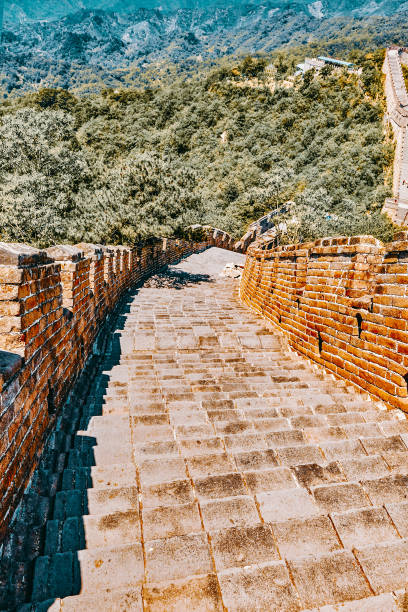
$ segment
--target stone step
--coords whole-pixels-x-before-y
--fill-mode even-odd
[[[81,595],[66,597],[62,600],[58,598],[35,604],[27,604],[19,608],[19,612],[62,612],[77,612],[84,609],[88,612],[100,611],[107,612],[143,612],[143,607],[141,595],[141,588],[135,589],[130,588],[123,590],[116,590],[112,592],[103,592],[103,600],[98,600],[92,595]]]
[[[67,552],[38,557],[35,563],[33,583],[32,602],[37,603],[56,598],[63,598],[78,594],[85,595],[93,594],[93,600],[103,601],[104,594],[119,589],[136,589],[141,586],[144,575],[144,569],[142,548],[139,543],[126,546],[103,548],[92,551],[84,550],[76,552]]]
[[[371,592],[352,552],[355,546],[385,543],[390,556],[401,538],[408,538],[408,452],[407,421],[399,420],[397,411],[385,412],[380,405],[292,353],[283,353],[279,338],[267,330],[263,321],[231,298],[231,287],[220,281],[171,289],[141,289],[125,317],[125,329],[119,332],[127,353],[120,356],[117,341],[111,340],[95,376],[85,380],[80,394],[70,398],[49,441],[49,448],[31,484],[29,509],[19,516],[3,552],[14,562],[0,567],[0,601],[28,602],[32,585],[32,603],[22,608],[26,612],[53,610],[144,610],[164,610],[252,609],[256,603],[266,610],[318,608],[328,603],[333,612],[345,591],[338,594],[338,575],[350,572],[351,598],[369,597]],[[133,337],[146,343],[159,340],[160,350],[133,350]],[[390,600],[370,598],[366,605],[390,606]],[[375,553],[367,551],[364,562],[369,565]],[[408,559],[404,546],[396,552]]]
[[[74,516],[63,521],[53,520],[47,522],[44,550],[44,555],[52,555],[57,553],[72,552],[84,549],[91,549],[125,545],[139,542],[141,537],[139,515],[136,509],[123,512],[115,512],[108,514],[96,516]]]
[[[20,609],[20,607],[27,599],[30,595],[30,586],[27,577],[30,571],[31,563],[17,560],[12,557],[3,557],[0,561],[0,610],[9,610]]]
[[[36,470],[31,483],[30,489],[38,494],[38,495],[46,497],[53,497],[56,493],[60,485],[61,476],[61,472],[55,472],[41,468]]]
[[[102,515],[113,512],[122,512],[138,509],[138,501],[137,488],[134,486],[124,487],[63,491],[58,492],[55,497],[53,516],[54,519],[63,521],[71,517],[80,517],[86,515]]]
[[[134,485],[136,481],[135,467],[132,463],[121,463],[112,465],[100,466],[84,467],[73,469],[66,469],[62,474],[62,478],[60,490],[64,491],[75,489],[83,490],[92,488],[97,489],[101,489],[123,487]]]

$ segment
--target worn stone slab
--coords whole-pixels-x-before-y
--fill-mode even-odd
[[[201,501],[200,505],[204,523],[206,530],[209,531],[231,527],[237,525],[253,525],[259,522],[259,516],[253,498],[249,496],[242,495],[239,496],[224,498],[211,501]]]
[[[178,457],[166,457],[166,460],[158,459],[143,460],[139,465],[140,478],[143,485],[157,484],[170,481],[186,479],[187,474],[185,464],[182,458]]]
[[[321,465],[316,463],[293,466],[292,469],[300,485],[307,488],[325,484],[341,482],[347,479],[345,476],[337,462],[333,462],[323,465]]]
[[[408,580],[408,540],[402,540],[398,542],[382,543],[367,547],[358,549],[354,552],[375,594],[378,594],[404,588],[406,588]]]
[[[231,473],[229,474],[223,474],[194,480],[194,484],[197,495],[200,500],[203,500],[236,496],[244,495],[247,493],[245,485],[241,475],[237,473]]]
[[[333,552],[341,548],[337,535],[330,520],[327,516],[319,516],[302,519],[294,519],[283,522],[276,522],[272,524],[272,530],[281,556],[287,558],[293,558],[311,555],[316,555]]]
[[[325,427],[314,427],[305,429],[305,433],[304,433],[306,441],[310,443],[318,444],[322,442],[333,441],[340,441],[346,439],[347,435],[344,429],[338,426],[327,426]]]
[[[396,436],[367,438],[362,439],[361,441],[364,447],[368,454],[380,454],[386,452],[408,452],[408,450],[404,444],[400,436]]]
[[[236,452],[252,450],[264,450],[268,447],[265,437],[261,434],[246,434],[228,435],[224,437],[226,447],[228,451],[236,453]]]
[[[200,456],[188,457],[187,462],[189,471],[192,477],[195,478],[210,476],[214,474],[218,474],[229,473],[237,469],[230,456],[225,453],[220,453],[218,454],[205,454]]]
[[[91,549],[98,548],[104,548],[127,545],[127,544],[140,543],[141,537],[139,514],[137,510],[122,512],[116,512],[102,516],[84,516],[83,519],[86,547]]]
[[[330,413],[326,416],[327,420],[330,425],[336,425],[340,426],[361,423],[365,423],[364,413],[354,412],[356,413],[350,412],[346,413],[335,413],[334,414]]]
[[[323,511],[330,512],[339,512],[354,508],[363,507],[370,505],[370,501],[361,485],[357,483],[337,483],[313,488],[312,492],[316,502]]]
[[[129,588],[133,589],[142,583],[144,575],[143,555],[140,543],[122,547],[105,549],[98,549],[94,551],[83,550],[77,553],[81,571],[81,593],[99,593],[104,591],[109,588],[110,590],[117,589]]]
[[[149,540],[168,538],[174,536],[181,536],[185,534],[197,533],[202,530],[201,520],[197,503],[193,502],[187,504],[179,505],[163,506],[155,508],[143,509],[143,525],[144,539]]]
[[[297,487],[297,483],[289,469],[284,467],[278,468],[280,467],[269,470],[262,470],[250,472],[244,472],[245,482],[253,494],[262,492],[271,491],[277,489],[288,489],[293,487]]]
[[[398,605],[392,593],[385,594],[362,599],[352,602],[348,602],[325,606],[319,608],[319,612],[403,612],[403,608]]]
[[[278,448],[276,451],[277,456],[282,465],[291,466],[314,463],[321,463],[324,461],[321,453],[318,447],[311,445],[298,445],[300,446]]]
[[[221,596],[217,579],[214,573],[189,579],[155,584],[147,584],[143,590],[144,612],[180,612],[184,610],[194,610],[194,612],[222,612],[223,608]]]
[[[239,452],[233,455],[238,469],[244,471],[269,469],[278,466],[276,454],[271,448],[266,450],[259,450]]]
[[[360,480],[380,478],[389,474],[389,469],[381,456],[371,455],[370,456],[352,459],[348,460],[343,458],[340,462],[341,468],[349,480],[360,481]]]
[[[403,502],[405,503],[386,504],[385,508],[390,516],[399,534],[403,538],[408,538],[408,502]]]
[[[265,434],[265,438],[268,446],[272,448],[277,449],[281,447],[292,447],[296,445],[305,445],[305,438],[303,432],[300,430],[287,430],[283,431],[275,432]]]
[[[204,423],[196,425],[182,425],[176,426],[175,430],[176,436],[180,440],[188,438],[211,438],[215,436],[215,432],[212,425],[208,423]]]
[[[386,511],[382,508],[365,508],[358,510],[353,510],[343,513],[332,513],[331,517],[335,527],[344,547],[351,549],[355,547],[359,548],[380,542],[399,540],[399,536]]]
[[[87,493],[87,509],[89,514],[96,515],[104,515],[110,512],[124,512],[138,509],[138,493],[136,487],[126,487],[122,488],[116,487],[115,488],[99,489],[90,489]]]
[[[134,455],[135,459],[138,464],[147,459],[157,459],[161,457],[165,458],[170,457],[178,457],[179,453],[179,449],[177,443],[173,440],[163,440],[165,441],[147,442],[143,444],[138,444],[134,445]]]
[[[146,560],[146,576],[148,582],[162,582],[202,574],[207,574],[212,572],[212,565],[208,543],[206,535],[202,534],[193,534],[145,542]]]
[[[190,481],[185,479],[180,479],[169,482],[147,485],[142,490],[142,500],[144,508],[153,508],[161,506],[167,506],[181,504],[185,504],[193,501],[194,497],[194,492]]]
[[[151,425],[139,425],[134,426],[133,431],[133,441],[136,443],[142,443],[146,441],[150,442],[157,441],[167,441],[174,440],[174,436],[173,429],[168,425],[161,425],[157,424]]]
[[[241,526],[225,529],[211,533],[211,541],[215,563],[218,571],[228,568],[239,567],[271,561],[278,561],[279,557],[271,530],[267,525],[258,524],[253,526]]]
[[[180,450],[184,457],[193,457],[199,455],[212,455],[215,453],[224,453],[224,446],[221,438],[217,437],[212,438],[190,439],[184,439],[180,441]]]
[[[262,517],[267,522],[277,522],[294,518],[299,518],[317,515],[320,511],[312,496],[311,496],[303,489],[291,488],[262,493],[256,495]]]
[[[408,419],[392,421],[385,421],[380,423],[379,426],[382,433],[386,436],[392,436],[402,434],[408,434]]]
[[[359,423],[353,424],[344,425],[343,429],[349,439],[353,439],[360,438],[363,440],[369,438],[381,437],[383,435],[380,429],[377,424],[373,423]]]
[[[393,473],[406,475],[408,472],[408,453],[404,452],[390,453],[387,452],[382,454],[383,457],[388,466]]]
[[[223,600],[228,610],[243,612],[249,610],[260,612],[267,610],[278,610],[284,612],[295,612],[301,609],[299,600],[291,582],[286,568],[283,563],[273,563],[226,570],[218,574]]]
[[[394,503],[408,501],[408,476],[394,475],[396,476],[387,476],[379,479],[362,481],[363,486],[373,505],[380,505],[386,503]]]
[[[366,456],[367,454],[364,448],[359,440],[344,441],[325,443],[320,445],[321,448],[328,461],[336,461],[344,458],[349,459],[357,457]]]
[[[304,608],[311,608],[358,599],[370,596],[371,592],[366,580],[351,552],[338,551],[329,554],[316,557],[308,557],[290,560],[288,564]]]
[[[82,595],[64,598],[61,602],[61,610],[72,612],[78,612],[78,610],[86,610],[90,612],[97,611],[122,612],[125,610],[131,612],[143,612],[142,593],[142,589],[130,589],[124,590],[120,590],[112,593],[106,590],[99,592],[99,597],[97,598],[93,595]],[[50,612],[55,611],[53,606],[47,609]]]

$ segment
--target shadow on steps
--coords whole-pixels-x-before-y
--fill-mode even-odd
[[[78,594],[82,587],[80,551],[86,549],[86,524],[89,520],[90,504],[98,504],[98,495],[91,491],[94,485],[97,439],[86,433],[91,417],[102,414],[105,394],[110,380],[109,371],[120,362],[120,331],[123,327],[136,291],[125,294],[117,311],[112,317],[99,354],[91,356],[59,416],[56,428],[47,441],[38,467],[17,511],[9,532],[2,544],[0,551],[0,611],[44,612],[48,610],[56,599]]]
[[[179,290],[192,285],[205,282],[208,283],[214,282],[210,275],[204,274],[191,273],[172,267],[167,267],[166,269],[148,279],[144,285],[144,287],[151,288],[171,288]]]

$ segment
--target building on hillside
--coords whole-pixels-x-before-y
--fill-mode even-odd
[[[322,56],[317,57],[319,58],[305,58],[304,62],[298,64],[296,67],[297,68],[296,75],[304,75],[308,71],[313,69],[318,73],[325,65],[330,65],[336,68],[345,68],[350,71],[354,70],[355,67],[353,63],[333,58]]]
[[[352,70],[355,66],[353,63],[342,60],[337,59],[323,56],[319,56],[318,59],[326,64],[331,65],[342,68],[347,68],[348,70]]]
[[[270,63],[265,68],[265,72],[268,77],[272,77],[276,74],[277,70],[274,64]]]
[[[324,62],[316,58],[305,58],[304,62],[303,63],[299,63],[296,67],[298,69],[296,74],[303,74],[308,71],[314,68],[317,72],[318,71],[325,65]]]

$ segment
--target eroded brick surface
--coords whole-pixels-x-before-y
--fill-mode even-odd
[[[301,358],[285,350],[279,336],[238,301],[236,281],[217,276],[224,264],[240,256],[214,249],[186,259],[177,267],[184,271],[182,284],[179,275],[163,275],[151,280],[133,296],[114,334],[87,397],[76,409],[76,425],[67,421],[58,434],[44,473],[36,475],[34,482],[48,503],[31,508],[32,540],[19,551],[21,561],[31,560],[22,571],[33,575],[27,610],[37,612],[46,600],[51,610],[235,611],[368,610],[403,610],[408,567],[408,467],[408,447],[397,411],[387,412],[346,385],[314,369]]]

